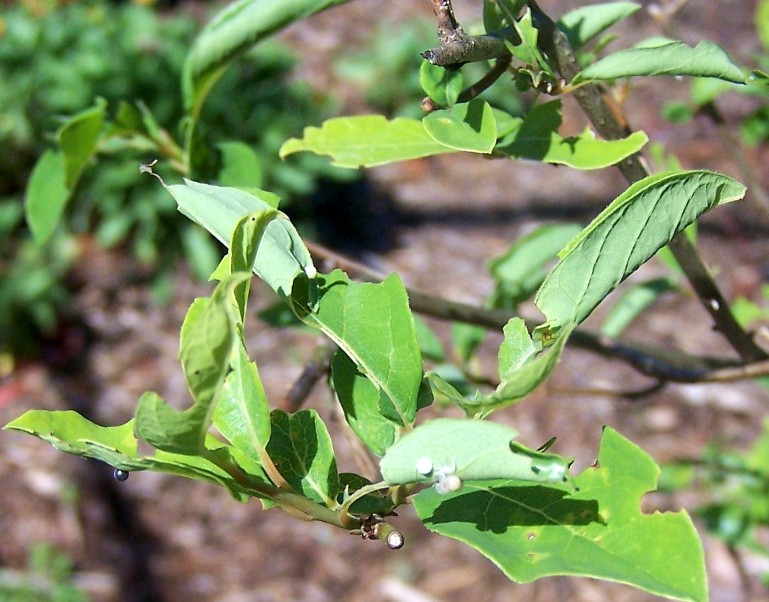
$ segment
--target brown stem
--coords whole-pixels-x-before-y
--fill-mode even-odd
[[[301,374],[294,382],[282,401],[281,408],[290,413],[296,412],[303,404],[318,381],[329,373],[330,362],[337,349],[336,344],[331,341],[326,341],[317,347],[311,359],[306,362]]]
[[[767,355],[740,326],[732,313],[728,302],[711,276],[706,265],[692,243],[682,232],[669,243],[669,247],[685,274],[701,303],[712,317],[716,329],[722,333],[744,361],[766,360]],[[611,105],[606,93],[599,85],[587,84],[575,90],[576,100],[600,134],[609,140],[625,137],[630,129],[619,108]],[[556,71],[569,82],[579,70],[577,59],[564,33],[558,29],[552,19],[542,11],[534,0],[528,0],[539,35],[539,41]],[[650,175],[641,162],[640,156],[636,154],[620,162],[617,166],[628,182],[632,184]]]
[[[769,375],[769,361],[765,360],[743,364],[731,359],[692,355],[679,351],[673,351],[634,341],[618,341],[579,328],[573,332],[569,340],[570,345],[587,350],[607,358],[623,361],[641,373],[659,380],[685,383],[708,382],[729,382]],[[480,326],[493,330],[501,330],[515,314],[506,310],[490,309],[457,302],[407,289],[411,308],[415,311],[441,320],[461,322]],[[362,264],[310,241],[305,242],[313,255],[324,263],[329,270],[336,266],[350,274],[369,281],[380,281],[384,279],[383,275]],[[538,324],[527,319],[527,326],[531,329]]]

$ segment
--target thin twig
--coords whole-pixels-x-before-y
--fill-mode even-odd
[[[728,302],[711,276],[703,260],[690,240],[682,232],[669,243],[669,247],[685,274],[701,303],[712,317],[716,329],[722,333],[744,361],[766,360],[767,355],[740,326],[732,313]],[[630,132],[624,115],[618,114],[619,107],[611,107],[602,88],[594,84],[586,84],[575,91],[576,100],[600,134],[609,140],[625,137]],[[570,81],[579,70],[577,59],[564,33],[558,29],[552,19],[542,11],[534,0],[527,0],[540,35],[538,39],[553,65],[563,78]],[[631,184],[644,179],[649,174],[637,153],[616,165]]]
[[[576,329],[569,339],[569,345],[595,353],[607,358],[623,361],[644,375],[663,381],[686,383],[717,382],[731,382],[769,375],[769,360],[744,363],[732,359],[691,355],[678,350],[674,351],[634,341],[621,341],[601,336],[583,329]],[[492,330],[501,330],[515,314],[506,310],[490,309],[457,302],[413,290],[407,289],[411,308],[417,312],[440,320],[453,321],[476,325]],[[306,245],[314,256],[325,263],[329,269],[337,267],[354,276],[369,281],[382,281],[386,276],[363,264],[307,240]],[[527,319],[527,327],[531,329],[537,326],[536,322]]]
[[[323,377],[329,374],[330,364],[334,354],[338,348],[336,344],[331,341],[326,341],[318,345],[312,357],[306,362],[300,375],[294,382],[280,404],[281,408],[290,413],[296,412],[304,403],[314,387]]]

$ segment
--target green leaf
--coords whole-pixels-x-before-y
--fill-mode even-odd
[[[39,244],[46,242],[53,233],[60,220],[66,205],[70,197],[70,192],[66,185],[65,161],[63,154],[52,150],[46,150],[35,165],[30,175],[25,198],[25,207],[26,219],[35,241]]]
[[[183,94],[186,111],[196,118],[209,91],[225,71],[229,63],[256,44],[292,23],[333,6],[343,4],[348,0],[240,0],[229,5],[219,12],[205,27],[196,39],[185,60],[182,76]]]
[[[631,15],[642,7],[633,2],[608,2],[580,7],[565,14],[557,22],[559,27],[566,35],[572,47],[577,50],[615,24]]]
[[[104,119],[107,103],[103,98],[98,98],[95,106],[85,110],[69,118],[58,131],[57,138],[64,160],[66,185],[69,190],[73,190],[83,170],[94,153],[104,125]]]
[[[595,218],[591,224],[586,228],[559,253],[560,261],[547,277],[537,295],[535,303],[547,318],[548,324],[564,325],[582,322],[592,311],[615,287],[704,212],[720,204],[743,198],[746,189],[742,184],[724,175],[706,171],[682,171],[665,173],[648,177],[632,185]]]
[[[228,374],[214,412],[213,423],[216,428],[234,447],[242,452],[257,464],[263,465],[266,447],[271,433],[269,406],[256,364],[250,360],[243,346],[239,345],[232,366],[232,371]]]
[[[229,246],[233,232],[238,223],[246,214],[272,210],[274,205],[261,198],[261,191],[212,186],[186,180],[184,185],[174,185],[166,187],[176,200],[180,212],[206,229],[225,245]],[[284,299],[289,297],[294,280],[301,273],[313,278],[316,272],[309,253],[297,231],[285,215],[281,213],[267,225],[253,265],[253,271]],[[273,203],[272,193],[265,193]]]
[[[660,75],[712,77],[740,84],[748,83],[749,74],[731,61],[724,51],[718,46],[708,41],[701,41],[694,49],[679,41],[668,41],[661,45],[637,47],[616,52],[598,61],[576,74],[571,83],[576,84],[594,80],[610,80],[626,77],[649,75]]]
[[[440,106],[450,106],[455,104],[459,95],[463,88],[463,83],[464,79],[461,70],[455,69],[446,69],[440,66],[432,65],[429,61],[425,60],[420,64],[420,83],[423,90],[434,102]]]
[[[451,148],[462,151],[490,154],[497,140],[496,129],[496,121],[491,107],[487,102],[476,98],[467,103],[455,105],[449,109],[433,111],[424,117],[422,122],[426,132],[438,143]]]
[[[424,319],[415,314],[413,317],[414,319],[415,332],[421,352],[422,356],[435,361],[445,361],[445,351],[442,342]]]
[[[456,151],[437,142],[427,133],[421,121],[415,119],[401,118],[389,120],[379,115],[358,116],[334,118],[324,122],[321,128],[305,127],[302,139],[291,138],[282,145],[279,154],[282,159],[295,152],[310,151],[320,155],[328,155],[332,157],[334,165],[352,168],[369,167]]]
[[[305,289],[295,288],[292,300],[297,314],[304,322],[322,331],[338,345],[374,385],[380,393],[379,406],[384,417],[407,429],[412,424],[416,413],[422,377],[421,357],[405,287],[397,274],[393,274],[381,283],[358,283],[350,281],[342,272],[336,270],[328,275],[320,275]]]
[[[569,483],[568,469],[571,462],[556,455],[534,452],[512,441],[519,435],[515,429],[501,424],[481,420],[438,418],[420,425],[389,448],[380,462],[380,469],[385,482],[394,485],[417,483],[436,483],[439,492],[446,479],[453,476],[463,481],[484,480],[502,478],[558,484]]]
[[[613,306],[603,322],[600,331],[603,336],[614,338],[618,337],[635,319],[640,314],[663,294],[676,289],[676,283],[674,279],[667,277],[645,280],[629,288]]]
[[[361,373],[355,364],[345,353],[338,351],[334,356],[331,366],[332,374],[331,381],[345,416],[346,421],[360,439],[371,451],[380,456],[392,445],[401,429],[400,425],[383,414],[381,406],[390,403],[383,392]]]
[[[503,138],[494,151],[514,158],[536,160],[550,163],[567,165],[574,168],[587,170],[603,168],[612,165],[637,152],[645,145],[649,138],[642,132],[635,132],[624,139],[608,141],[596,139],[595,135],[587,128],[580,136],[563,138],[556,132],[562,123],[560,99],[536,106],[523,120],[519,120],[518,127],[510,134]]]
[[[157,451],[154,456],[139,456],[137,452],[138,442],[134,435],[134,420],[119,426],[106,427],[95,424],[73,411],[56,411],[30,410],[20,417],[6,425],[4,429],[24,432],[38,437],[64,452],[101,461],[121,470],[132,471],[150,470],[169,473],[215,483],[226,487],[237,500],[244,501],[248,498],[243,488],[233,477],[210,461],[200,456],[183,455]],[[227,450],[209,440],[206,447],[214,454],[221,454]],[[264,477],[257,475],[258,480],[265,481]]]
[[[537,67],[546,73],[551,74],[551,69],[548,63],[543,56],[538,47],[538,31],[533,24],[531,10],[527,7],[519,19],[512,19],[512,25],[516,32],[520,41],[519,45],[514,45],[505,39],[505,44],[511,54],[525,64],[531,67]]]
[[[665,597],[703,602],[707,599],[707,584],[702,547],[690,518],[684,511],[644,514],[639,509],[642,496],[655,488],[660,470],[646,453],[608,427],[604,432],[597,463],[576,477],[577,491],[567,494],[560,490],[510,481],[468,484],[457,492],[442,496],[432,489],[423,490],[414,499],[415,511],[428,529],[466,543],[492,560],[512,581],[525,582],[552,575],[577,575],[622,582]]]
[[[268,453],[282,475],[293,488],[310,499],[324,504],[332,508],[337,505],[336,498],[340,490],[340,486],[331,439],[322,420],[314,410],[302,410],[290,415],[280,410],[273,410],[271,414],[271,425],[272,435],[267,446]]]
[[[496,282],[496,289],[493,306],[513,309],[533,295],[545,279],[547,272],[547,264],[555,260],[557,252],[579,233],[581,226],[573,224],[554,224],[541,226],[517,240],[501,255],[489,262],[489,270]]]
[[[238,141],[222,142],[216,146],[221,154],[222,167],[218,175],[219,184],[223,186],[261,188],[263,179],[261,164],[257,155],[251,146]]]
[[[755,13],[755,22],[759,40],[764,48],[764,50],[769,50],[769,0],[760,0]]]
[[[197,298],[189,309],[181,330],[180,357],[188,387],[194,399],[193,407],[183,411],[176,410],[155,393],[148,392],[141,396],[136,410],[135,427],[137,436],[157,448],[168,452],[194,455],[200,453],[204,446],[206,435],[211,424],[216,401],[220,396],[229,367],[229,362],[235,341],[236,321],[234,314],[233,289],[249,276],[242,273],[236,273],[226,278],[219,284],[210,298]]]
[[[497,409],[509,406],[521,400],[543,383],[554,369],[560,359],[564,346],[573,328],[565,328],[558,332],[555,338],[544,343],[539,340],[532,340],[523,320],[519,318],[512,318],[503,329],[505,338],[499,349],[498,368],[500,383],[494,392],[487,394],[478,394],[472,399],[462,399],[459,404],[469,416],[482,417]]]

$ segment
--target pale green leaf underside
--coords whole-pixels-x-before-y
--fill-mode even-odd
[[[635,132],[623,139],[609,141],[597,139],[588,128],[579,135],[565,138],[559,135],[557,131],[562,122],[560,101],[556,100],[536,106],[522,120],[518,119],[514,131],[503,138],[496,147],[495,152],[518,159],[526,159],[565,165],[578,169],[590,170],[610,166],[639,151],[649,141],[644,132]]]
[[[597,464],[575,478],[577,490],[570,493],[558,489],[527,485],[519,481],[495,481],[484,483],[468,483],[457,492],[441,496],[431,488],[420,492],[414,499],[415,511],[428,529],[464,542],[481,552],[501,568],[510,579],[519,582],[529,582],[545,576],[562,575],[584,576],[621,582],[670,598],[700,602],[707,600],[707,583],[702,546],[690,518],[684,511],[646,514],[639,511],[641,497],[656,487],[659,470],[646,453],[608,427],[603,435]]]
[[[548,275],[536,296],[536,306],[547,316],[548,323],[562,325],[581,322],[621,282],[703,213],[716,205],[742,198],[745,192],[744,185],[726,176],[708,171],[685,171],[654,175],[634,184],[615,200],[559,254],[561,260]]]
[[[457,151],[435,141],[426,131],[421,121],[413,119],[401,118],[390,120],[378,115],[333,118],[325,121],[320,128],[314,127],[305,127],[302,139],[292,138],[284,143],[280,150],[281,158],[296,152],[307,151],[330,156],[334,165],[351,168],[368,167]]]
[[[272,204],[257,197],[258,191],[247,192],[236,188],[211,186],[187,180],[184,185],[172,185],[167,188],[177,201],[180,212],[206,229],[225,245],[229,247],[234,229],[240,220],[248,213],[273,210]],[[282,213],[268,224],[259,245],[254,263],[254,272],[283,298],[289,297],[294,280],[298,275],[316,273],[310,255],[294,226]]]
[[[70,196],[70,191],[66,184],[65,160],[62,153],[51,150],[46,150],[35,165],[30,175],[25,197],[25,209],[26,219],[36,243],[42,244],[50,238],[59,222]]]
[[[569,461],[554,454],[543,454],[531,451],[512,443],[518,435],[517,430],[504,425],[483,420],[439,418],[424,423],[405,435],[388,449],[380,462],[380,470],[385,481],[393,485],[423,482],[434,482],[438,473],[458,476],[462,481],[504,478],[551,483],[563,483],[567,478]]]
[[[56,411],[30,410],[3,428],[23,432],[36,436],[64,452],[101,461],[119,469],[128,471],[151,470],[169,473],[219,484],[230,490],[233,496],[242,501],[247,500],[242,488],[231,476],[211,462],[202,457],[169,453],[158,450],[153,456],[139,456],[137,452],[137,440],[134,435],[134,420],[119,426],[106,427],[95,424],[73,411]],[[219,453],[228,451],[211,439],[206,444],[209,449]],[[254,476],[266,483],[266,478],[259,473]]]
[[[613,25],[639,10],[641,6],[633,2],[609,2],[592,5],[583,6],[564,14],[558,21],[559,28],[563,30],[572,46],[575,50],[580,48],[592,39]]]
[[[750,74],[733,63],[722,49],[712,42],[702,41],[693,49],[681,42],[675,41],[659,45],[632,48],[613,53],[591,65],[577,74],[572,80],[573,84],[594,80],[610,80],[624,77],[656,75],[674,75],[705,77],[713,77],[727,81],[743,84],[747,83]]]

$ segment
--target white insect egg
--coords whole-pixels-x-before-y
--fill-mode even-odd
[[[314,266],[314,265],[311,264],[304,267],[304,271],[306,275],[309,279],[314,279],[317,275],[317,270]]]
[[[416,469],[417,473],[424,476],[428,476],[432,474],[433,470],[433,464],[429,457],[420,457],[416,463]]]
[[[452,474],[447,476],[442,476],[436,481],[435,488],[436,492],[443,495],[458,490],[462,485],[462,480],[457,476]]]

